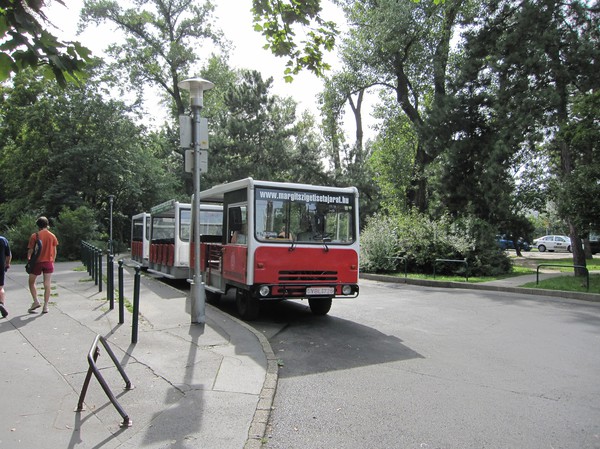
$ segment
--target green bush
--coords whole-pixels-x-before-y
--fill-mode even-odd
[[[81,241],[95,238],[97,226],[95,215],[92,209],[85,206],[81,206],[74,210],[65,207],[61,211],[58,219],[50,219],[51,225],[49,229],[57,236],[59,243],[57,254],[57,260],[79,260]],[[6,236],[9,240],[14,260],[25,261],[27,256],[27,247],[30,236],[38,230],[36,223],[37,219],[41,214],[30,212],[21,215],[17,220],[16,224],[8,229]]]
[[[461,253],[467,259],[469,266],[469,276],[493,276],[508,273],[512,270],[512,264],[505,252],[500,250],[495,239],[495,228],[483,220],[471,216],[461,218],[452,223],[451,232],[454,235],[464,235],[470,243],[462,248]]]
[[[413,213],[390,216],[376,215],[369,220],[361,235],[361,270],[369,272],[378,272],[395,271],[402,263],[393,256],[402,256],[406,258],[408,271],[428,274],[433,272],[434,264],[438,274],[464,274],[464,265],[453,263],[435,263],[436,259],[462,260],[466,258],[469,266],[469,276],[488,276],[509,272],[511,268],[510,259],[496,246],[494,229],[482,220],[472,217],[459,218],[453,221],[447,216],[435,221],[423,214]]]
[[[61,210],[55,232],[59,241],[59,254],[61,259],[72,260],[76,260],[80,258],[81,250],[81,241],[86,241],[95,238],[97,231],[97,224],[94,211],[86,206],[81,206],[76,209],[72,210],[65,207]]]
[[[15,224],[8,229],[5,235],[9,241],[13,259],[16,261],[27,261],[27,247],[29,239],[32,233],[35,233],[38,229],[35,223],[39,215],[32,212],[20,214]]]
[[[377,215],[368,219],[367,224],[360,237],[361,242],[360,249],[360,259],[361,269],[370,272],[377,272],[394,271],[396,267],[396,260],[394,259],[397,254],[398,246],[397,226],[393,218],[381,215]]]

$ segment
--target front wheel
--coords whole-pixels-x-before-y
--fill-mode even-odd
[[[573,247],[569,246],[568,245],[567,250],[570,254],[572,252],[572,248]]]
[[[314,315],[326,315],[330,311],[332,303],[332,298],[309,298],[308,302],[311,310]]]
[[[539,252],[544,252],[546,251],[546,247],[543,245],[539,245],[538,248]]]
[[[251,296],[249,292],[245,290],[237,289],[236,294],[236,305],[238,313],[243,320],[250,321],[255,320],[258,318],[260,310],[260,305],[259,301]]]

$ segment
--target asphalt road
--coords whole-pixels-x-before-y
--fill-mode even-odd
[[[399,284],[391,285],[361,280],[361,295],[356,299],[334,302],[330,315],[323,317],[313,316],[305,303],[286,302],[266,308],[254,326],[266,334],[281,364],[280,375],[266,449],[434,449],[512,449],[579,449],[600,448],[600,304],[533,296],[469,290],[448,290]],[[233,307],[225,298],[223,308]]]

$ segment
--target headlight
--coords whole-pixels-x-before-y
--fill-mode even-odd
[[[270,292],[270,288],[268,286],[264,285],[260,287],[259,292],[260,296],[264,297],[268,296]]]
[[[352,286],[350,285],[344,285],[342,288],[342,292],[344,295],[348,295],[352,294]]]

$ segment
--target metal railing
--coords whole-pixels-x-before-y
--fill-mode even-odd
[[[140,277],[141,265],[134,263],[128,264],[122,259],[118,261],[118,290],[119,312],[119,324],[124,324],[124,318],[125,301],[124,294],[124,265],[135,269],[133,294],[132,329],[132,335],[131,340],[132,344],[137,343],[138,339],[139,310],[140,296]],[[102,257],[103,251],[90,243],[82,241],[82,261],[87,268],[88,273],[99,287],[99,292],[102,292]],[[107,258],[107,298],[110,310],[114,310],[114,295],[115,291],[114,278],[114,256],[108,253]]]
[[[400,260],[404,262],[404,277],[407,278],[407,266],[408,260],[406,256],[391,256],[387,258],[389,259],[387,260],[393,260],[395,265],[396,266]]]
[[[586,291],[589,292],[590,279],[589,276],[589,271],[586,266],[578,265],[551,264],[539,264],[538,266],[537,264],[536,275],[536,285],[540,284],[539,283],[539,272],[541,267],[560,267],[573,268],[577,268],[585,270],[586,276]]]
[[[131,382],[104,337],[97,335],[91,347],[87,357],[89,367],[80,395],[77,407],[75,411],[78,412],[85,410],[84,400],[88,389],[92,374],[96,377],[102,388],[111,402],[123,419],[120,427],[130,427],[132,422],[128,415],[119,403],[106,382],[96,364],[99,353],[98,343],[101,343],[112,360],[125,382],[125,389],[130,390],[134,388]]]
[[[435,259],[435,261],[433,267],[433,277],[435,280],[436,276],[436,266],[438,262],[451,263],[460,263],[465,265],[465,278],[468,283],[468,273],[469,269],[467,260],[466,258],[464,259],[455,260],[453,259]]]
[[[99,289],[99,292],[102,292],[102,257],[103,251],[99,248],[87,242],[81,241],[82,261],[86,267],[89,275],[90,275]]]

